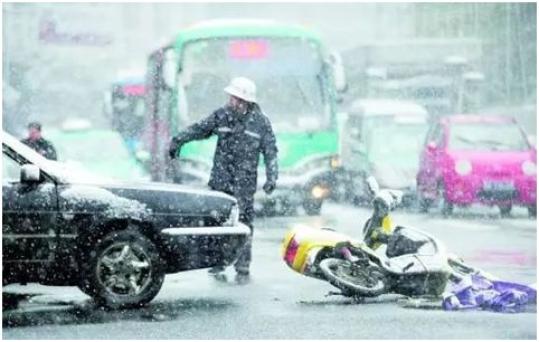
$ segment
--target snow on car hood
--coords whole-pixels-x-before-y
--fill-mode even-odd
[[[152,214],[151,210],[147,208],[146,204],[119,196],[105,189],[88,185],[73,185],[60,192],[60,197],[71,202],[76,204],[77,202],[83,204],[90,202],[98,204],[106,205],[106,210],[102,213],[106,216],[121,218],[125,218],[142,219]]]
[[[108,180],[104,183],[93,183],[93,184],[106,186],[108,188],[136,189],[165,192],[179,192],[202,196],[219,197],[225,199],[233,200],[235,198],[222,192],[212,190],[208,188],[200,188],[186,185],[160,182],[131,182],[119,180]]]

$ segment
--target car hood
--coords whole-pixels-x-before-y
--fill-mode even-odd
[[[62,184],[58,193],[61,211],[84,212],[90,211],[112,217],[140,219],[154,215],[173,215],[191,217],[227,217],[236,201],[233,197],[220,192],[168,183],[142,182],[134,183],[108,180],[101,182],[76,183]]]

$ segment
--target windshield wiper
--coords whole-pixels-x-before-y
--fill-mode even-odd
[[[313,114],[315,111],[315,107],[313,102],[309,100],[306,93],[302,87],[299,79],[298,78],[294,78],[294,84],[296,85],[300,92],[303,99],[303,103],[307,104],[310,110],[312,110]]]
[[[457,136],[456,139],[457,140],[461,141],[462,142],[466,143],[473,146],[475,145],[477,141],[471,140],[461,136]]]

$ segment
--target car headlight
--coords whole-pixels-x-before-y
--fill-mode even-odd
[[[239,218],[239,208],[237,204],[234,204],[231,209],[228,219],[223,223],[223,225],[228,226],[235,226],[238,224]]]
[[[323,186],[319,185],[315,185],[311,190],[311,194],[313,198],[318,199],[320,199],[326,197],[329,193],[329,189]]]
[[[469,174],[472,170],[472,164],[467,160],[458,160],[455,165],[455,171],[460,175],[465,175]]]
[[[521,166],[524,174],[530,176],[536,174],[536,165],[534,162],[527,160],[528,161],[524,161]]]
[[[336,169],[340,167],[341,165],[341,160],[339,156],[335,155],[336,156],[332,156],[330,160],[330,165],[331,169]]]

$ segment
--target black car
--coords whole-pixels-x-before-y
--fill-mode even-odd
[[[165,274],[229,264],[236,259],[250,232],[248,227],[238,222],[239,213],[236,200],[222,193],[163,183],[124,184],[102,179],[95,179],[79,170],[70,169],[64,164],[47,160],[5,132],[2,137],[3,157],[2,214],[3,284],[37,282],[46,285],[60,285],[77,286],[100,304],[113,307],[124,307],[140,305],[153,299],[161,288]]]

